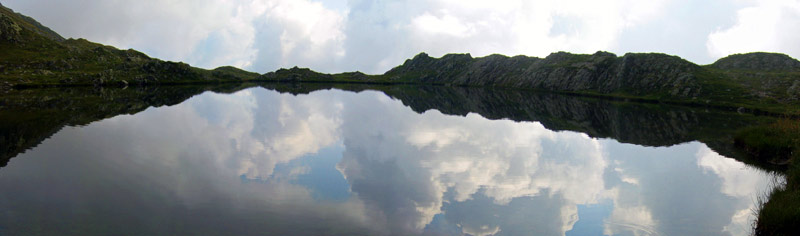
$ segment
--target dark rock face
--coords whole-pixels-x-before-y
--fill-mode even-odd
[[[13,43],[20,42],[21,38],[20,31],[23,29],[19,25],[13,22],[9,17],[4,14],[0,14],[0,40],[7,41]]]
[[[300,68],[295,66],[295,67],[288,69],[280,69],[274,72],[270,72],[265,74],[258,77],[258,79],[265,80],[274,80],[284,82],[295,82],[315,80],[333,81],[333,76],[329,74],[325,74],[313,71],[307,68]]]
[[[16,35],[15,40],[7,40],[13,42],[21,42],[23,38],[19,35],[21,30],[28,30],[54,41],[61,42],[66,40],[58,34],[47,27],[44,26],[32,18],[15,12],[12,10],[0,5],[0,40],[6,40],[12,35]]]
[[[756,52],[758,53],[737,54],[731,55],[721,59],[710,65],[715,68],[727,70],[745,70],[768,71],[800,71],[800,61],[792,58],[784,54],[772,53]]]
[[[626,54],[623,58],[607,52],[600,52],[590,55],[559,52],[554,53],[543,59],[522,56],[510,57],[495,55],[479,58],[473,58],[468,54],[449,54],[437,59],[422,53],[407,61],[402,65],[389,71],[384,75],[395,81],[413,81],[425,83],[479,86],[497,86],[577,92],[624,93],[635,95],[664,95],[674,97],[692,97],[698,93],[699,87],[694,74],[700,67],[678,57],[655,53],[641,54]]]

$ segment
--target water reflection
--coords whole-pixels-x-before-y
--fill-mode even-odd
[[[135,115],[123,115],[79,127],[67,127],[0,170],[0,223],[0,233],[119,234],[207,234],[406,235],[410,234],[533,235],[745,235],[749,229],[754,196],[766,190],[769,177],[762,172],[720,155],[698,141],[667,147],[645,147],[568,131],[551,131],[538,122],[487,119],[473,112],[463,116],[446,115],[435,109],[420,114],[384,94],[372,91],[356,93],[331,90],[296,96],[253,87],[230,95],[207,92],[172,107],[150,108]]]

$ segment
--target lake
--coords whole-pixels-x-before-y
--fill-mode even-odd
[[[111,89],[72,88],[25,90],[6,95],[0,106],[0,152],[7,163],[0,170],[0,235],[501,235],[748,235],[752,226],[756,204],[779,178],[758,167],[744,164],[730,137],[737,128],[759,122],[763,117],[706,109],[509,90],[445,87],[268,84],[259,86],[245,85]]]

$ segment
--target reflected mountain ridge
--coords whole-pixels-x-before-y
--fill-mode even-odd
[[[161,100],[136,96],[137,91],[73,92],[56,98],[93,98],[62,103],[57,112],[82,114],[53,123],[54,130],[25,152],[0,171],[0,187],[16,194],[0,195],[0,207],[10,212],[0,216],[0,222],[13,222],[7,227],[0,223],[0,233],[33,232],[35,218],[50,226],[42,234],[70,228],[77,223],[86,227],[72,230],[73,234],[111,234],[123,231],[143,235],[166,234],[421,235],[580,235],[591,234],[624,235],[742,235],[750,221],[751,196],[764,185],[764,175],[693,141],[704,128],[722,127],[703,123],[730,120],[746,123],[753,116],[694,110],[688,108],[630,103],[518,91],[436,87],[377,87],[316,85],[309,87],[287,84],[260,84],[261,88],[238,89],[252,85],[233,85],[203,94],[202,89],[188,88],[173,98]],[[637,131],[624,123],[642,120],[688,123],[676,131]],[[155,106],[110,107],[91,110],[91,101],[124,101],[137,98]],[[612,139],[615,135],[640,145],[624,144]],[[17,95],[16,106],[30,102]],[[46,111],[54,106],[39,105]]]
[[[223,84],[219,85],[200,85],[178,86],[117,88],[83,87],[69,87],[15,90],[0,95],[0,167],[5,167],[10,159],[29,149],[33,148],[66,126],[82,126],[97,121],[125,114],[132,115],[140,112],[150,107],[170,106],[178,104],[196,95],[209,91],[219,93],[232,93],[253,86],[249,84]]]
[[[368,86],[333,84],[294,84],[276,83],[260,85],[265,88],[292,94],[307,94],[315,91],[333,89],[357,92],[369,90],[379,91],[398,100],[419,114],[433,109],[449,115],[465,116],[470,113],[476,113],[488,119],[507,119],[515,121],[532,121],[539,122],[549,130],[558,131],[566,130],[584,133],[594,138],[610,138],[620,142],[646,146],[668,146],[695,141],[703,142],[718,153],[766,169],[774,169],[780,167],[767,163],[750,161],[748,156],[733,145],[733,134],[741,128],[771,121],[773,117],[757,116],[707,108],[696,108],[676,105],[645,103],[576,96],[534,91],[468,87],[436,86]]]
[[[140,87],[122,89],[77,87],[71,88],[25,89],[6,93],[0,103],[1,134],[0,139],[0,166],[5,166],[9,159],[37,145],[65,126],[78,126],[124,114],[135,114],[151,107],[170,106],[207,91],[219,93],[231,93],[256,86],[291,94],[307,94],[315,91],[334,89],[357,92],[369,90],[380,91],[398,100],[419,114],[433,109],[449,115],[465,116],[470,113],[475,113],[489,119],[507,119],[515,121],[535,121],[554,131],[566,130],[584,133],[591,137],[616,139],[621,142],[647,146],[669,146],[694,141],[701,141],[720,154],[768,169],[777,168],[766,163],[748,161],[745,154],[733,146],[733,132],[743,127],[765,122],[771,118],[746,115],[723,111],[693,108],[682,106],[640,103],[572,96],[523,90],[440,86],[391,86],[344,84],[304,84],[270,83],[257,85],[232,83],[219,85]]]

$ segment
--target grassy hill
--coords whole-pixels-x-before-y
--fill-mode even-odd
[[[8,8],[0,6],[0,58],[0,88],[8,88],[18,86],[77,85],[116,85],[125,86],[135,84],[201,83],[252,80],[259,74],[247,72],[233,67],[222,67],[212,70],[206,70],[192,67],[184,63],[164,61],[150,57],[132,49],[122,50],[109,46],[94,43],[84,39],[66,39],[31,18],[14,12]]]

